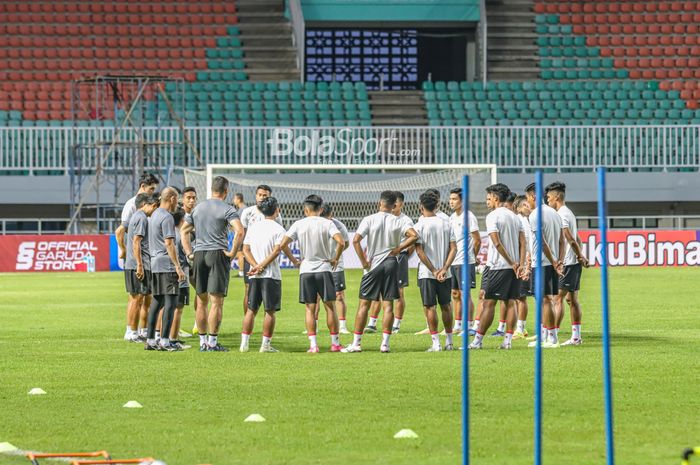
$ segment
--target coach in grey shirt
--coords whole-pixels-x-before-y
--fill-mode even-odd
[[[148,316],[148,336],[146,350],[176,350],[170,345],[169,336],[179,293],[179,282],[185,280],[185,275],[178,261],[175,240],[175,227],[172,213],[178,206],[178,193],[174,188],[168,187],[161,192],[160,207],[151,215],[148,230],[149,248],[151,260],[152,288],[153,299]],[[161,307],[163,311],[161,330],[162,334],[160,345],[156,347],[155,334],[156,323]]]
[[[194,260],[195,287],[199,300],[196,310],[196,321],[200,339],[200,351],[225,351],[229,350],[218,344],[218,331],[221,323],[224,299],[227,294],[231,262],[240,247],[245,235],[243,227],[233,206],[225,202],[229,187],[228,179],[219,176],[214,179],[211,186],[212,198],[199,203],[190,214],[185,217],[185,222],[180,231],[183,247],[189,258]],[[228,251],[228,232],[229,226],[233,228],[235,235],[232,248]],[[198,234],[193,254],[189,233],[194,231]],[[211,311],[207,314],[208,303],[211,298]]]

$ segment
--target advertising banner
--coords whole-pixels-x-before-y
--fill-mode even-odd
[[[61,271],[110,271],[110,249],[109,236],[103,235],[6,235],[0,237],[0,272],[38,272]]]
[[[700,264],[700,231],[694,230],[608,230],[608,260],[610,266],[696,266]],[[592,266],[600,266],[602,259],[602,247],[599,230],[578,231],[583,247],[583,251]]]

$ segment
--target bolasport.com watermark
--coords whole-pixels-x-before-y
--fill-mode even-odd
[[[280,128],[272,131],[272,135],[267,141],[272,157],[288,157],[293,156],[306,158],[374,159],[378,158],[404,160],[408,161],[419,159],[421,152],[419,148],[401,148],[395,131],[390,131],[387,136],[379,137],[363,137],[353,133],[349,128],[341,129],[332,134],[324,133],[319,130],[312,130],[296,135],[293,130]]]

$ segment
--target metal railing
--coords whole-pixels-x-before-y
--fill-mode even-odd
[[[300,0],[289,0],[289,7],[290,15],[293,31],[294,44],[296,48],[297,60],[297,65],[300,71],[300,78],[301,82],[304,82],[305,76],[305,47],[306,43],[305,38],[305,24],[301,2]]]
[[[541,168],[557,171],[590,171],[600,164],[621,171],[698,169],[700,165],[700,125],[670,126],[569,126],[547,127],[233,127],[218,126],[186,128],[193,145],[201,153],[203,163],[234,164],[496,164],[500,170],[525,171]],[[97,143],[101,140],[111,140],[111,128],[79,128],[74,134],[72,128],[0,128],[0,174],[68,174],[71,148],[76,143]],[[202,168],[201,164],[181,147],[168,145],[182,138],[182,131],[176,127],[158,128],[151,127],[143,129],[143,138],[164,143],[151,157],[145,169],[160,169],[167,166]],[[133,151],[127,151],[104,161],[106,170],[116,167],[130,170],[133,164]],[[89,170],[98,157],[85,156],[81,161],[82,170]],[[132,130],[123,130],[122,138],[136,138]]]
[[[69,222],[71,218],[4,218],[0,220],[0,235],[32,235],[65,234],[66,226]],[[110,233],[114,232],[121,222],[120,218],[107,218],[98,220],[92,219],[85,219],[81,220],[81,234],[97,234]]]
[[[486,86],[487,81],[487,77],[488,43],[488,29],[487,14],[485,0],[480,0],[479,9],[480,7],[479,34],[480,62],[482,83]]]
[[[644,230],[648,229],[661,230],[700,230],[700,215],[669,215],[621,216],[608,216],[608,225],[609,229],[630,230]],[[66,225],[71,218],[9,218],[0,220],[0,235],[37,234],[64,234]],[[82,219],[81,230],[83,234],[113,233],[122,221],[118,218],[110,218],[108,219],[101,219],[98,224],[94,219]],[[578,230],[598,229],[598,216],[578,216]],[[361,218],[348,218],[343,219],[350,224],[358,224]],[[289,227],[295,219],[285,217],[285,227]],[[479,224],[484,225],[485,217],[478,217]]]

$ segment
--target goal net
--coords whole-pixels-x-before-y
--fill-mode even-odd
[[[441,210],[449,214],[449,190],[461,186],[463,175],[470,175],[470,198],[472,210],[478,215],[484,210],[485,188],[496,181],[496,165],[264,165],[208,165],[205,171],[184,170],[186,185],[195,187],[200,198],[209,198],[211,181],[215,176],[225,176],[230,183],[227,201],[231,203],[234,193],[241,193],[247,206],[255,203],[255,190],[258,185],[263,184],[270,186],[274,197],[279,201],[285,227],[303,217],[303,200],[307,195],[316,194],[333,207],[333,214],[352,231],[356,229],[361,219],[376,212],[380,193],[385,190],[402,191],[405,197],[404,213],[415,220],[420,216],[418,203],[420,194],[431,188],[438,189],[441,197]]]

